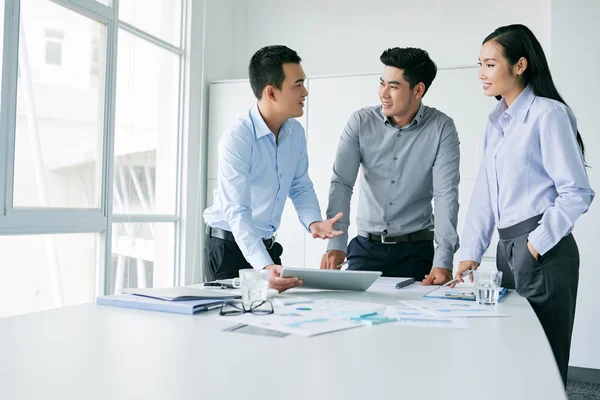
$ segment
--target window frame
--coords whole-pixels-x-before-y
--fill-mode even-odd
[[[3,28],[2,81],[0,116],[0,161],[0,193],[0,235],[21,235],[75,233],[101,233],[96,255],[95,296],[104,295],[108,290],[112,255],[111,248],[113,223],[145,222],[150,223],[173,223],[175,235],[173,286],[181,282],[180,250],[183,246],[182,201],[182,182],[187,128],[183,122],[187,107],[185,99],[188,61],[186,47],[189,1],[183,0],[181,14],[181,46],[176,46],[118,19],[119,0],[115,0],[108,6],[93,0],[48,0],[70,11],[104,24],[106,28],[106,54],[104,68],[104,105],[102,145],[102,158],[99,162],[101,178],[100,209],[54,208],[37,208],[13,207],[14,154],[15,147],[20,11],[21,0],[5,0]],[[117,48],[119,29],[123,29],[135,36],[176,54],[179,58],[179,72],[177,108],[176,209],[174,214],[165,215],[147,214],[113,214],[112,206],[115,156],[114,152],[116,96]],[[54,40],[45,36],[43,41]]]

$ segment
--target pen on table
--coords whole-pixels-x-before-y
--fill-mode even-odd
[[[348,264],[348,260],[346,260],[335,267],[337,268],[335,269],[341,269],[344,265]]]
[[[476,295],[472,292],[466,292],[462,293],[445,293],[444,296],[448,298],[463,299],[473,299],[473,301],[476,297]]]
[[[456,278],[442,285],[441,287],[445,287],[450,285],[453,283],[457,282],[459,280]],[[461,276],[463,279],[467,277],[467,276],[473,272],[473,270],[468,270],[464,272],[463,272]]]
[[[203,288],[212,289],[227,289],[227,286],[222,284],[214,285],[216,284],[211,284],[207,285],[206,282],[203,286]]]

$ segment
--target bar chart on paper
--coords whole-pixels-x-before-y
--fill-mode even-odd
[[[386,307],[385,316],[396,319],[395,325],[416,327],[429,328],[443,328],[464,329],[469,328],[469,324],[466,318],[436,318],[420,310],[406,306],[395,306],[391,307]]]
[[[436,300],[404,300],[400,302],[406,306],[411,307],[435,318],[448,318],[471,317],[508,317],[509,315],[500,308],[493,306],[483,306],[475,303],[458,301]]]

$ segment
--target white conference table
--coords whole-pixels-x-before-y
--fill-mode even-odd
[[[526,300],[512,291],[500,306],[513,316],[506,318],[470,319],[471,329],[439,329],[394,326],[390,324],[362,327],[309,338],[289,335],[283,338],[259,336],[221,331],[233,323],[216,318],[217,311],[192,316],[100,306],[90,303],[0,319],[0,399],[145,399],[409,399],[567,399],[549,344],[540,324]],[[397,305],[398,299],[416,299],[422,295],[397,291],[391,294],[372,289],[366,292],[302,292],[301,296],[341,299]]]

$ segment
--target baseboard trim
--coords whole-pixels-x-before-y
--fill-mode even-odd
[[[568,379],[570,380],[589,383],[600,384],[600,370],[598,369],[586,368],[569,366],[568,371]]]

